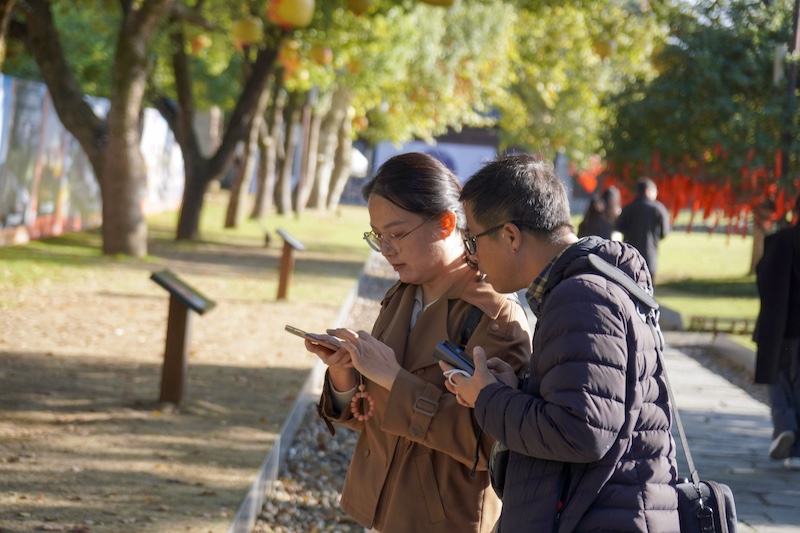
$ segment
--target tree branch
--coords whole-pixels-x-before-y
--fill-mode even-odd
[[[47,85],[56,110],[61,121],[65,127],[78,141],[83,149],[94,163],[100,156],[100,151],[105,143],[106,121],[96,116],[89,104],[85,101],[83,92],[66,60],[53,19],[49,0],[29,0],[19,5],[27,14],[24,39],[36,62]]]

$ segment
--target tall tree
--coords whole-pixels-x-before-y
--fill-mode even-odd
[[[650,70],[647,58],[653,43],[662,33],[650,11],[633,2],[597,1],[587,3],[567,2],[560,4],[533,2],[521,2],[525,7],[520,10],[511,58],[512,79],[508,98],[496,102],[501,115],[500,134],[504,145],[546,153],[551,157],[561,152],[580,165],[587,164],[591,156],[601,151],[601,139],[613,111],[606,104],[606,97],[620,90],[625,83]]]
[[[175,3],[171,0],[145,0],[135,3],[122,3],[111,68],[109,95],[110,106],[106,117],[98,116],[85,99],[85,93],[66,58],[62,45],[62,34],[54,21],[53,2],[46,0],[31,0],[20,4],[21,18],[21,34],[40,69],[62,123],[77,140],[86,153],[98,179],[103,201],[103,253],[108,254],[125,254],[140,256],[147,254],[147,229],[138,196],[146,182],[145,164],[140,149],[139,123],[149,70],[148,46],[158,27]]]
[[[6,56],[7,42],[7,34],[9,25],[15,4],[17,0],[0,0],[0,69],[1,69]]]
[[[782,219],[791,193],[782,192],[780,160],[781,134],[786,119],[785,80],[775,83],[776,47],[788,41],[791,30],[791,7],[788,0],[775,1],[769,5],[738,0],[701,0],[690,5],[679,3],[658,7],[671,32],[665,42],[654,50],[651,61],[660,75],[651,79],[640,78],[615,97],[614,106],[619,109],[605,144],[609,160],[618,168],[647,173],[664,181],[673,210],[689,207],[694,211],[702,209],[705,217],[718,210],[730,219],[741,219],[744,228],[749,213],[753,214],[755,232],[753,265],[758,259],[764,233],[775,222]],[[792,127],[791,159],[796,160],[797,128]],[[788,118],[791,124],[797,124],[797,115]],[[790,182],[798,177],[796,168]]]

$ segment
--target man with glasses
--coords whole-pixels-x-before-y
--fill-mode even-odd
[[[527,298],[538,319],[530,366],[521,382],[507,366],[479,347],[472,351],[476,368],[473,377],[457,376],[447,386],[464,406],[473,407],[479,426],[510,449],[503,490],[503,507],[498,529],[501,533],[539,531],[678,532],[675,445],[670,433],[671,420],[666,387],[652,332],[631,296],[621,286],[600,274],[588,261],[591,253],[623,270],[641,288],[652,295],[652,282],[643,258],[632,246],[594,236],[578,239],[573,231],[566,190],[551,165],[528,155],[512,155],[489,163],[466,182],[461,195],[467,221],[466,251],[497,292],[507,293],[527,288]]]

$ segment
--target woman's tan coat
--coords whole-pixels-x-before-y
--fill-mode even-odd
[[[467,354],[477,345],[483,346],[488,354],[501,354],[519,372],[526,367],[531,348],[530,331],[525,312],[519,303],[493,291],[489,284],[478,280],[473,270],[467,269],[445,296],[431,304],[409,333],[410,318],[417,286],[399,282],[387,291],[371,334],[393,348],[402,368],[390,392],[365,379],[367,390],[375,400],[375,415],[366,422],[355,421],[348,407],[335,413],[327,378],[319,409],[326,418],[361,432],[344,484],[341,508],[362,525],[385,533],[436,532],[449,533],[490,532],[499,515],[501,506],[490,485],[487,460],[493,441],[483,433],[474,478],[469,474],[476,463],[476,445],[479,432],[472,410],[459,405],[453,395],[446,391],[442,372],[433,354],[435,345],[445,339],[458,343],[467,313],[475,305],[483,311],[481,321],[467,344]]]

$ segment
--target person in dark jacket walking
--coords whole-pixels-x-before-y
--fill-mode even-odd
[[[783,459],[785,468],[800,469],[800,360],[800,224],[796,223],[800,216],[800,194],[795,202],[793,227],[786,228],[766,237],[764,244],[764,254],[756,267],[757,285],[761,306],[754,337],[757,347],[755,382],[769,384],[773,429],[773,438],[769,451],[770,457],[777,460]]]
[[[472,351],[476,370],[471,378],[458,374],[447,387],[463,406],[473,407],[479,427],[510,449],[498,532],[678,532],[675,444],[670,432],[671,416],[664,374],[655,346],[659,332],[650,328],[630,294],[592,268],[588,256],[593,253],[624,271],[645,291],[652,294],[651,278],[641,255],[630,245],[593,236],[580,239],[573,233],[566,190],[550,164],[529,155],[504,156],[486,165],[467,181],[461,195],[467,218],[466,250],[497,292],[508,293],[527,287],[527,301],[538,318],[530,365],[524,378],[520,381],[509,366],[477,346]]]
[[[635,199],[623,208],[616,222],[616,229],[624,235],[624,241],[634,246],[644,257],[654,283],[656,278],[659,242],[670,233],[669,215],[665,206],[656,199],[658,191],[656,185],[651,179],[641,178],[637,184],[637,195]]]

